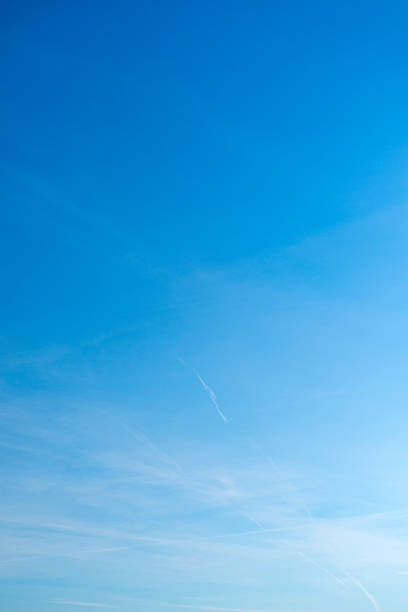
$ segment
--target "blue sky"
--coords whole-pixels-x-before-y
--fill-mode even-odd
[[[16,2],[3,7],[1,87],[2,145],[0,164],[2,202],[1,415],[0,602],[6,612],[56,612],[86,608],[127,612],[202,611],[223,612],[405,612],[408,588],[407,385],[408,150],[407,9],[403,2],[113,2],[91,0],[84,2]]]

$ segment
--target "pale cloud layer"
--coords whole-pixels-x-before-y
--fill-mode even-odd
[[[206,377],[182,368],[171,350],[140,373],[134,367],[139,351],[124,342],[117,362],[107,368],[97,361],[106,341],[89,343],[92,359],[63,347],[5,357],[2,362],[7,371],[29,371],[42,382],[34,395],[9,391],[2,400],[0,446],[9,461],[2,475],[0,575],[5,579],[37,581],[46,576],[57,585],[66,574],[74,576],[72,584],[46,597],[55,606],[103,607],[132,612],[140,594],[155,612],[163,608],[206,610],[216,612],[342,612],[346,609],[364,612],[370,606],[378,612],[403,612],[408,562],[408,499],[405,486],[406,443],[403,425],[407,395],[402,376],[405,371],[405,355],[398,336],[405,333],[405,311],[397,307],[390,322],[383,302],[392,301],[392,286],[396,286],[398,304],[408,258],[401,255],[400,264],[379,270],[376,279],[385,294],[374,302],[370,266],[360,275],[347,255],[347,245],[362,238],[380,245],[386,262],[395,247],[405,254],[399,238],[394,245],[385,234],[405,219],[406,211],[402,209],[340,228],[279,253],[277,264],[296,270],[290,289],[269,288],[267,264],[259,264],[257,280],[251,279],[250,266],[240,276],[232,269],[201,275],[198,285],[203,296],[204,346],[197,349],[191,339],[198,322],[190,312],[188,339],[178,339],[188,362],[196,364]],[[327,275],[326,290],[300,287],[295,276],[300,261]],[[111,366],[126,388],[122,395],[102,386]],[[175,292],[184,283],[195,288],[196,279],[186,278],[175,281]],[[215,293],[221,305],[215,314],[207,306]],[[60,391],[61,381],[74,382],[75,392]],[[97,380],[97,391],[87,398],[86,391]],[[344,295],[330,277],[337,272]],[[388,332],[373,339],[372,327]],[[52,381],[52,389],[42,389],[43,380]],[[204,603],[195,600],[198,595],[207,597]],[[250,329],[250,333],[236,334],[236,330]]]

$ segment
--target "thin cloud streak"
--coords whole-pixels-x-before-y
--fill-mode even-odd
[[[249,520],[249,521],[257,526],[263,532],[267,531],[263,525],[257,520],[251,516],[247,513],[243,511],[239,510],[238,512],[243,516]]]
[[[209,396],[218,413],[223,420],[224,422],[228,422],[226,417],[223,413],[218,404],[217,398],[215,393],[211,387],[209,387],[207,383],[202,378],[197,370],[193,369],[193,370],[203,387],[205,389]]]
[[[360,589],[371,602],[375,608],[376,612],[381,612],[381,610],[378,603],[372,594],[368,592],[368,590],[356,579],[352,577],[351,579],[354,584]]]
[[[329,570],[315,561],[315,560],[311,558],[302,552],[298,552],[299,556],[303,558],[308,562],[325,573],[332,578],[337,582],[343,586],[346,587],[346,583]]]
[[[199,373],[195,368],[191,368],[194,373],[209,396],[211,401],[215,407],[219,415],[225,423],[226,422],[229,421],[220,408],[218,402],[216,395],[214,391],[204,380]],[[179,362],[186,367],[188,367],[186,363],[183,359],[179,358]]]

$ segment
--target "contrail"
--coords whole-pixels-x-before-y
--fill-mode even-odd
[[[191,368],[194,373],[209,396],[211,401],[215,407],[219,415],[225,423],[227,419],[223,413],[218,404],[217,398],[215,393],[211,387],[205,382],[199,373],[195,368]],[[186,362],[180,358],[179,359],[180,363],[185,366],[187,366]]]
[[[239,511],[237,512],[246,518],[251,522],[257,526],[260,530],[264,532],[267,531],[263,525],[258,521],[250,515],[245,512],[241,510],[237,510]]]
[[[366,588],[356,579],[352,577],[350,577],[352,581],[366,596],[371,602],[375,608],[376,612],[381,612],[380,608],[378,603],[372,594],[368,592]]]
[[[202,378],[198,372],[197,370],[193,369],[194,372],[202,385],[207,392],[218,413],[225,423],[226,421],[227,423],[227,419],[221,410],[218,404],[216,395],[214,391],[207,384]]]
[[[156,454],[160,461],[172,467],[175,467],[178,471],[182,472],[182,469],[178,463],[169,455],[163,451],[157,445],[153,443],[147,435],[134,432],[126,423],[121,423],[122,428],[128,432],[134,439],[143,444],[149,448]]]
[[[311,558],[302,552],[298,552],[298,555],[305,559],[307,561],[312,564],[319,569],[324,572],[340,584],[345,587],[346,587],[346,583],[329,570],[315,561],[315,560]]]

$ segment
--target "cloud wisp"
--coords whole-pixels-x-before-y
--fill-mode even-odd
[[[329,570],[323,566],[318,563],[313,559],[304,553],[299,551],[298,555],[304,559],[309,563],[313,565],[317,568],[324,572],[338,583],[342,585],[344,587],[346,586],[345,582]]]
[[[211,401],[215,407],[219,415],[224,422],[229,421],[219,406],[218,402],[217,397],[214,391],[205,381],[200,374],[195,368],[191,368],[197,378],[207,393]],[[188,367],[186,363],[183,359],[179,358],[179,362],[186,367]]]
[[[204,381],[197,370],[194,370],[194,372],[205,390],[206,390],[220,417],[221,417],[224,422],[227,422],[227,418],[219,407],[216,395],[212,388]]]
[[[238,510],[239,515],[240,514],[246,518],[252,523],[258,527],[261,531],[265,532],[266,530],[264,526],[256,519],[247,513],[241,510]]]
[[[381,612],[381,610],[377,601],[373,595],[365,588],[363,584],[356,579],[352,577],[351,579],[352,581],[363,593],[371,602],[375,608],[376,612]]]

